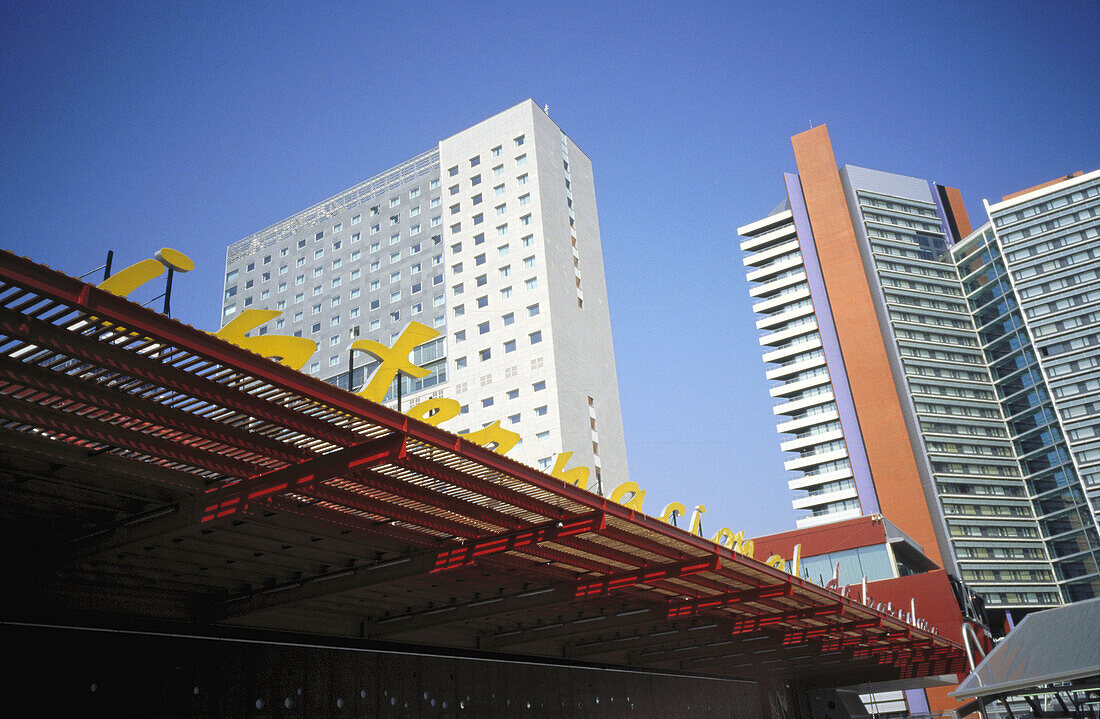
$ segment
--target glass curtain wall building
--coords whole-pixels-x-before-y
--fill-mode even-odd
[[[1022,291],[1020,303],[1059,303],[1058,287],[1080,290],[1094,280],[1096,259],[1076,241],[1064,244],[1066,258],[1042,257],[1056,277],[1041,280],[1028,268],[1032,291],[1000,276],[989,245],[1019,199],[989,206],[992,225],[972,233],[957,191],[914,178],[850,166],[837,169],[824,126],[793,138],[799,173],[785,175],[788,200],[768,217],[739,228],[758,322],[783,450],[795,454],[785,462],[796,508],[807,510],[800,527],[880,512],[917,540],[928,554],[982,595],[990,608],[1037,608],[1099,595],[1095,503],[1086,490],[1095,416],[1097,374],[1084,349],[1096,334],[1096,307],[1077,299],[1081,311],[1058,321],[1069,360],[1040,367],[1043,349],[1026,351],[1031,335],[1019,332],[1021,310],[1004,297]],[[1046,235],[1031,234],[1033,245],[1096,230],[1090,209],[1059,208],[1072,222],[1028,215],[1037,225],[1046,222]],[[1059,410],[1082,418],[1070,430],[1051,431]],[[1064,410],[1048,405],[1058,392],[1073,399]],[[1079,438],[1080,450],[1057,444],[1061,436]],[[1087,203],[1087,181],[1078,179],[1080,199]]]
[[[1099,596],[1100,539],[1098,535],[1100,496],[1100,298],[1100,172],[1076,176],[986,206],[991,220],[952,249],[1004,409],[1029,492],[1065,601],[1075,601]]]
[[[462,413],[442,426],[458,433],[474,432],[495,422],[521,436],[509,456],[547,471],[562,451],[573,451],[568,467],[589,466],[589,488],[599,489],[628,479],[591,161],[530,99],[438,143],[436,147],[228,247],[221,316],[223,325],[250,308],[278,312],[249,331],[249,335],[281,334],[312,339],[318,348],[302,371],[343,387],[360,388],[376,365],[370,354],[349,349],[355,340],[373,340],[390,347],[412,320],[435,329],[440,335],[413,349],[411,360],[430,372],[421,378],[401,377],[400,397],[404,410],[423,400],[446,396],[459,401]],[[395,407],[399,394],[395,381],[384,402]]]

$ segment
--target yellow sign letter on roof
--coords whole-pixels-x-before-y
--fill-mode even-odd
[[[409,416],[434,426],[460,415],[461,407],[457,400],[439,397],[426,400],[417,404],[406,413]]]
[[[124,298],[139,287],[163,274],[166,266],[178,272],[186,272],[194,269],[194,262],[186,255],[180,251],[169,248],[162,248],[155,255],[156,259],[146,259],[127,267],[108,278],[99,284],[98,288]]]
[[[317,344],[312,340],[305,338],[281,335],[267,335],[247,337],[245,333],[281,315],[282,311],[272,310],[245,310],[219,330],[214,336],[261,355],[269,359],[277,359],[281,364],[296,370],[300,370],[317,349]]]
[[[459,435],[467,440],[484,447],[495,444],[496,446],[492,448],[496,453],[505,455],[520,441],[520,435],[503,428],[499,420],[475,432]]]
[[[351,349],[365,352],[377,358],[381,363],[372,376],[366,387],[357,394],[376,403],[381,402],[394,378],[400,371],[414,378],[421,378],[428,375],[430,371],[413,364],[409,357],[414,348],[439,336],[439,332],[416,321],[409,323],[391,348],[379,342],[371,340],[358,340],[352,343]]]
[[[586,467],[576,467],[566,471],[565,466],[573,455],[573,451],[563,451],[557,455],[554,466],[549,474],[569,484],[587,489],[587,481],[589,477],[589,469]]]
[[[646,494],[646,490],[640,488],[637,482],[631,481],[627,481],[615,487],[610,496],[610,500],[623,505],[638,512],[643,512],[643,502]],[[624,498],[629,492],[630,498],[624,502]]]

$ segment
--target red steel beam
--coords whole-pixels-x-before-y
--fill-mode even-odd
[[[731,629],[731,634],[735,635],[759,632],[765,628],[793,621],[799,621],[809,619],[816,619],[829,616],[843,615],[844,608],[842,604],[834,604],[784,612],[762,615],[750,618],[736,620]]]
[[[301,514],[307,514],[327,523],[351,527],[363,531],[367,528],[374,534],[382,538],[393,535],[390,539],[412,545],[424,547],[440,547],[441,543],[440,539],[418,533],[413,530],[394,526],[390,524],[374,522],[367,525],[362,523],[371,521],[334,508],[302,503],[276,494],[268,497],[268,501],[279,511],[291,511]],[[604,574],[608,574],[613,571],[609,565],[594,561],[586,557],[580,557],[544,546],[528,546],[521,549],[522,552],[546,561],[578,568],[583,571]]]
[[[867,620],[860,620],[833,625],[790,629],[784,633],[782,641],[783,646],[794,646],[807,643],[811,640],[822,639],[834,635],[852,632],[861,632],[866,629],[877,628],[881,626],[881,621],[878,617]],[[861,634],[864,641],[874,641],[886,635],[873,635]]]
[[[518,518],[473,502],[413,484],[405,478],[393,477],[375,472],[366,471],[351,475],[349,481],[384,491],[390,494],[446,509],[458,515],[472,518],[485,523],[519,531],[527,531],[531,528],[530,524]],[[559,535],[557,543],[579,551],[623,564],[634,565],[640,563],[637,558],[576,536]],[[574,558],[571,563],[588,571],[597,571],[601,573],[612,573],[606,565],[587,562],[579,563]],[[574,556],[559,552],[558,557]],[[600,531],[601,535],[606,529],[606,521]],[[592,568],[603,566],[602,570]],[[545,553],[536,555],[545,557]],[[600,513],[605,514],[601,508]]]
[[[566,516],[564,510],[537,499],[491,482],[438,464],[410,454],[396,462],[403,467],[453,485],[512,505],[543,516],[561,518]],[[580,551],[623,564],[636,565],[640,563],[639,558],[577,537],[563,538],[558,543]],[[574,560],[574,566],[578,566]]]
[[[409,454],[398,463],[406,468],[448,483],[509,504],[549,518],[559,519],[566,516],[566,511],[535,498],[483,479],[452,469]]]
[[[580,551],[596,555],[613,562],[630,567],[644,568],[649,562],[645,558],[608,546],[594,542],[582,537],[569,537],[561,540],[558,544]]]
[[[477,504],[414,484],[403,478],[390,476],[369,470],[350,475],[349,481],[384,491],[388,493],[446,509],[460,516],[465,516],[485,523],[520,531],[527,531],[531,525],[518,518]],[[545,547],[526,547],[522,551],[533,556],[579,568],[585,571],[608,574],[614,571],[608,565]],[[635,565],[638,560],[574,536],[561,538],[557,543],[606,559]]]
[[[232,515],[243,510],[250,501],[258,500],[275,493],[294,491],[304,492],[318,483],[342,474],[356,471],[385,463],[392,463],[405,453],[404,436],[392,435],[364,441],[329,454],[321,455],[288,467],[250,478],[234,484],[215,488],[199,499],[203,506],[201,523]]]
[[[394,526],[385,522],[377,522],[333,508],[313,504],[309,504],[284,496],[274,495],[267,498],[266,503],[279,512],[295,514],[321,523],[343,527],[364,533],[380,541],[382,547],[396,552],[401,545],[426,549],[438,546],[439,540],[412,530]]]
[[[5,397],[0,397],[0,417],[30,425],[34,427],[77,437],[138,452],[155,458],[229,476],[246,476],[254,472],[254,465],[209,453],[155,436],[130,430],[123,426],[103,422],[80,415]]]
[[[578,567],[587,571],[608,571],[607,566],[546,547],[535,546],[543,542],[560,541],[561,537],[574,535],[589,531],[598,531],[603,522],[603,513],[595,513],[565,518],[559,522],[486,537],[484,532],[476,527],[348,491],[324,485],[311,487],[305,493],[315,498],[441,532],[472,541],[465,545],[448,547],[439,551],[432,573],[469,564],[479,556],[514,550],[552,561]],[[471,561],[464,561],[468,555]]]
[[[460,516],[468,517],[486,523],[509,529],[523,529],[529,524],[518,518],[460,498],[413,483],[404,477],[397,477],[368,470],[349,474],[349,481],[400,497],[439,507]]]
[[[89,407],[98,407],[169,429],[206,439],[224,445],[228,448],[242,450],[286,462],[297,462],[312,455],[307,451],[238,429],[226,424],[155,402],[94,382],[87,382],[76,376],[44,369],[36,365],[0,356],[0,380],[13,383],[0,391],[7,393],[16,386],[45,390],[58,397],[81,403]]]
[[[757,588],[726,593],[683,601],[670,602],[667,609],[667,618],[673,618],[696,615],[702,610],[719,608],[747,602],[780,597],[790,597],[794,591],[791,583],[781,583]]]
[[[474,538],[483,533],[478,527],[458,522],[397,504],[385,502],[365,495],[324,485],[314,485],[301,492],[320,500],[350,508],[461,538]]]
[[[545,546],[530,546],[521,551],[526,554],[541,558],[549,562],[554,562],[577,568],[587,572],[608,574],[614,571],[610,565],[594,560],[587,556],[579,556]]]
[[[606,533],[608,538],[627,544],[637,549],[668,558],[675,561],[683,560],[685,556],[682,545],[678,547],[663,544],[635,535],[613,526],[609,526]]]
[[[205,614],[214,619],[225,619],[279,606],[325,597],[410,579],[430,573],[441,551],[425,549],[401,556],[391,556],[382,560],[293,579],[211,603],[205,609]],[[273,505],[279,505],[279,510],[304,516],[314,521],[350,526],[371,538],[384,537],[389,540],[386,544],[391,550],[394,540],[403,536],[414,547],[419,543],[438,544],[436,540],[411,530],[402,529],[318,505],[305,505],[283,497],[275,497]],[[496,555],[485,563],[495,570],[532,569],[530,560]],[[544,571],[541,565],[539,575],[547,575],[560,582],[564,573],[572,578],[572,573],[559,570]]]
[[[578,583],[575,592],[575,598],[580,598],[605,595],[613,591],[637,584],[647,584],[707,571],[717,571],[720,567],[720,559],[716,553],[708,557],[689,560],[672,564],[654,566],[610,575],[597,579]]]
[[[593,512],[562,520],[524,529],[504,533],[491,537],[478,539],[462,546],[439,552],[431,572],[435,573],[473,564],[480,557],[503,552],[518,550],[545,542],[557,542],[563,538],[590,532],[598,532],[607,527],[604,512]]]
[[[182,370],[144,355],[128,351],[108,341],[98,341],[89,336],[19,314],[8,309],[0,308],[0,333],[98,366],[102,366],[148,382],[234,410],[240,413],[321,438],[334,444],[348,444],[360,438],[356,434],[250,394]]]
[[[474,503],[429,490],[396,478],[363,471],[352,480],[390,493],[448,509],[486,522],[515,529],[521,532],[529,531],[531,526],[519,519],[481,506]],[[476,477],[470,476],[420,458],[409,457],[398,463],[413,471],[428,475],[452,485],[488,496],[498,489],[504,489],[494,498],[514,497],[507,488],[500,488]],[[579,551],[622,564],[637,565],[641,562],[638,557],[612,549],[577,536],[559,534],[556,543]],[[549,511],[546,506],[528,508],[532,511]],[[609,529],[604,521],[601,533]],[[574,558],[573,566],[579,566]]]
[[[329,478],[358,465],[385,461],[386,457],[401,451],[403,445],[401,436],[392,436],[371,440],[288,467],[259,475],[249,474],[247,479],[210,488],[203,493],[189,496],[173,504],[168,512],[149,520],[112,522],[110,526],[89,532],[85,539],[69,547],[68,553],[73,556],[99,553],[116,547],[184,531],[189,527],[237,515],[252,501],[262,500]]]
[[[675,560],[682,560],[685,555],[682,549],[682,543],[678,547],[659,543],[624,531],[614,526],[609,526],[604,533],[606,537],[629,545],[636,549]],[[710,592],[723,592],[729,585],[703,578],[694,577],[687,581],[702,587]],[[736,575],[738,580],[752,585],[759,580],[748,579],[735,571],[740,565],[734,562],[727,562],[719,572],[725,576]],[[773,606],[769,601],[763,601],[766,606]],[[742,555],[733,554],[738,557]],[[694,537],[698,535],[688,535]]]

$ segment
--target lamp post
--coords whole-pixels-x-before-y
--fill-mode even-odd
[[[354,347],[349,344],[349,359],[348,382],[348,391],[353,392],[355,388],[354,385]],[[353,345],[356,338],[359,337],[360,329],[358,325],[357,325],[349,329],[351,340],[351,344]]]

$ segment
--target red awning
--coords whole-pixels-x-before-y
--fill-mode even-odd
[[[313,632],[744,677],[793,677],[826,686],[947,674],[964,670],[961,646],[574,486],[444,431],[407,417],[34,263],[4,252],[0,259],[0,466],[11,481],[4,483],[3,524],[17,544],[8,584],[24,590],[13,601],[28,616],[77,611]]]

